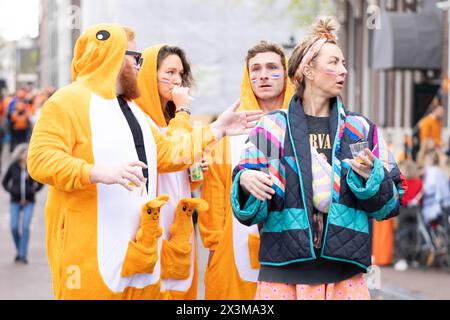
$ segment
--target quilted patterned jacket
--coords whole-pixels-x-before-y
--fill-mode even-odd
[[[231,198],[234,215],[244,225],[260,224],[261,240],[259,256],[261,265],[278,266],[316,259],[312,237],[313,192],[312,188],[311,155],[306,117],[299,100],[293,97],[288,112],[276,111],[262,118],[250,135],[247,145],[241,156],[241,161],[234,170]],[[324,242],[321,253],[322,258],[352,263],[366,269],[371,265],[372,246],[369,231],[369,219],[383,220],[396,216],[399,212],[400,201],[406,189],[406,183],[386,145],[381,132],[374,123],[361,115],[345,111],[340,98],[336,98],[331,109],[330,120],[330,133],[333,140],[333,157],[332,161],[333,177],[330,208],[325,228]],[[246,170],[259,170],[271,175],[276,193],[270,201],[260,201],[252,196],[245,198],[240,190],[240,176]],[[366,182],[343,160],[352,158],[349,145],[359,141],[367,141],[375,156],[373,172]]]

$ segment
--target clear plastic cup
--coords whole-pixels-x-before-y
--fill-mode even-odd
[[[146,188],[147,179],[146,177],[144,182],[141,182],[141,186],[139,187],[138,187],[133,183],[132,182],[128,183],[128,185],[133,187],[133,191],[130,191],[130,194],[140,197],[142,197],[144,194],[145,196]]]
[[[189,173],[191,182],[198,182],[203,181],[203,170],[200,162],[196,162],[189,170]]]
[[[363,163],[361,156],[364,156],[365,154],[365,149],[368,149],[369,147],[369,146],[368,142],[364,141],[366,142],[361,142],[353,144],[350,145],[350,149],[353,157],[358,163]]]

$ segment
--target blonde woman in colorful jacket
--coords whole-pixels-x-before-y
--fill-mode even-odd
[[[203,243],[210,251],[210,256],[205,275],[205,298],[212,300],[246,300],[254,298],[259,270],[258,256],[259,244],[259,231],[256,225],[247,227],[238,222],[233,216],[229,199],[232,183],[232,170],[239,160],[242,152],[245,148],[248,135],[242,135],[225,139],[214,148],[209,169],[205,176],[202,192],[202,198],[208,202],[210,206],[209,212],[199,216],[198,224]],[[287,107],[295,89],[287,77],[287,61],[281,47],[276,44],[262,41],[249,50],[246,59],[246,64],[241,89],[241,101],[240,110],[261,110],[266,113]]]
[[[231,199],[234,215],[243,225],[260,225],[261,243],[259,254],[260,269],[256,299],[310,300],[315,299],[371,299],[363,275],[371,265],[371,238],[369,225],[371,219],[382,220],[388,219],[398,214],[400,201],[406,187],[406,183],[386,145],[381,132],[373,122],[362,116],[346,110],[340,97],[346,78],[345,60],[333,33],[338,27],[335,18],[321,18],[312,26],[310,34],[296,47],[289,62],[289,75],[297,89],[287,111],[276,111],[262,118],[249,137],[249,146],[242,154],[239,165],[234,169]],[[369,147],[354,159],[350,150],[350,145],[366,141]]]

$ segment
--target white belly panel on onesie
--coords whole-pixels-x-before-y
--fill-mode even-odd
[[[97,249],[99,268],[100,273],[106,285],[114,292],[123,292],[125,288],[130,287],[140,289],[158,282],[160,278],[160,266],[158,261],[152,274],[141,274],[126,278],[121,277],[122,268],[130,240],[135,240],[136,234],[140,226],[141,206],[156,197],[156,146],[151,128],[145,115],[134,103],[128,103],[141,127],[144,139],[149,175],[149,190],[141,195],[135,192],[131,192],[119,185],[111,185],[97,184],[98,197],[97,204]],[[139,160],[131,130],[117,100],[106,100],[93,94],[90,105],[90,121],[92,133],[92,142],[95,165],[120,165]],[[161,238],[159,244],[159,253],[161,248]]]
[[[233,246],[234,258],[239,275],[243,281],[256,282],[259,274],[259,269],[255,269],[251,267],[248,240],[249,234],[259,234],[258,226],[254,225],[249,227],[242,224],[232,215],[233,225]],[[249,136],[245,135],[230,137],[230,144],[232,171],[237,166],[241,158],[241,154],[247,146],[246,142]]]
[[[173,223],[176,209],[180,200],[186,198],[191,198],[191,192],[188,171],[184,170],[179,172],[158,175],[158,182],[157,195],[168,194],[170,198],[166,205],[161,209],[160,224],[163,230],[162,239],[169,240],[170,236],[170,228]],[[185,280],[163,279],[161,283],[161,291],[178,291],[185,292],[191,287],[194,274],[195,252],[194,232],[191,233],[190,243],[192,247],[191,256],[191,260],[189,277]],[[163,134],[167,133],[167,128],[159,128],[153,121],[152,125]]]

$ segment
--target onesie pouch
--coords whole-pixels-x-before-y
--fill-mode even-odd
[[[133,276],[137,274],[153,273],[156,263],[158,259],[157,246],[151,248],[147,248],[136,243],[137,242],[130,241],[121,274],[122,277],[129,277]]]
[[[191,265],[191,261],[192,245],[186,241],[184,244],[179,244],[171,240],[169,241],[163,239],[163,243],[161,253],[161,279],[167,279],[184,280],[189,278]]]
[[[260,267],[259,258],[260,240],[260,236],[261,235],[252,233],[248,235],[248,247],[250,260],[250,264],[251,268],[255,269],[259,269]]]

